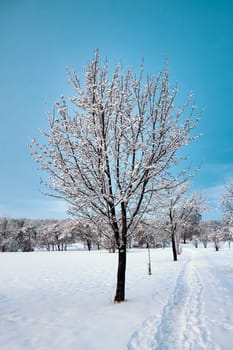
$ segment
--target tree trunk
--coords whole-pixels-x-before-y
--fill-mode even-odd
[[[127,242],[127,222],[126,211],[126,207],[124,202],[122,202],[121,205],[122,223],[121,240],[118,238],[120,238],[119,231],[116,236],[115,236],[118,248],[118,264],[117,283],[116,292],[114,300],[115,303],[119,303],[125,300],[125,284],[126,264]]]
[[[179,235],[176,235],[175,238],[176,245],[176,249],[177,255],[181,255],[182,250],[180,246],[180,239]]]
[[[91,251],[92,245],[91,244],[91,240],[89,239],[87,239],[87,243],[88,251]]]
[[[116,292],[114,300],[115,303],[119,303],[125,300],[125,283],[126,263],[126,246],[127,245],[123,244],[122,245],[118,250],[118,264],[117,283]]]
[[[183,239],[183,243],[186,244],[186,234],[184,232]]]
[[[151,264],[150,250],[150,246],[148,242],[147,244],[148,254],[148,274],[151,275],[152,275]]]
[[[177,261],[177,254],[176,245],[175,236],[176,235],[172,234],[172,245],[173,259],[175,261]]]

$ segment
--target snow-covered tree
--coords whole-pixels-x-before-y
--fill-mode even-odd
[[[224,240],[224,235],[223,231],[222,226],[218,225],[220,226],[216,226],[212,232],[211,231],[210,238],[214,245],[215,250],[217,251],[221,248],[221,244]]]
[[[221,201],[222,207],[223,205],[224,215],[224,219],[223,217],[225,232],[226,230],[226,235],[228,236],[228,240],[230,243],[233,233],[233,183],[228,183],[225,188],[225,192]]]
[[[0,219],[0,251],[4,252],[8,250],[7,249],[9,237],[7,229],[7,223],[8,221],[6,217]]]
[[[101,239],[101,235],[99,231],[98,227],[91,222],[85,222],[85,220],[83,220],[79,222],[79,228],[78,230],[80,239],[88,249],[90,251],[94,246],[100,248],[100,245],[102,245]]]
[[[19,230],[24,226],[25,220],[26,219],[24,219],[0,218],[0,250],[4,252],[5,251],[16,251],[19,249],[21,249],[17,238],[19,233]]]
[[[204,248],[207,248],[208,244],[210,241],[210,236],[213,229],[212,226],[212,221],[201,221],[199,225],[199,236],[197,237],[198,241],[202,242]]]
[[[214,247],[217,252],[220,249],[221,245],[225,240],[226,242],[226,233],[225,228],[223,222],[215,220],[212,220],[208,221],[203,221],[200,226],[200,234],[199,238],[202,243],[203,243],[204,247],[207,247],[207,243],[209,242],[213,242]]]
[[[179,244],[181,235],[188,230],[191,230],[196,233],[198,231],[198,227],[204,207],[204,199],[202,195],[198,193],[194,193],[188,196],[189,187],[187,182],[184,183],[171,190],[167,190],[161,197],[161,205],[163,209],[163,213],[166,223],[166,227],[165,229],[171,239],[173,256],[173,260],[177,262],[177,257],[180,252]]]
[[[170,169],[176,165],[179,157],[177,152],[183,146],[188,144],[197,137],[191,134],[198,120],[194,115],[195,107],[192,101],[192,93],[188,96],[187,101],[179,108],[175,108],[174,103],[178,88],[169,88],[169,75],[167,67],[156,77],[149,75],[145,79],[142,66],[138,75],[130,68],[125,71],[122,66],[118,65],[110,72],[107,62],[101,65],[98,51],[93,60],[87,65],[83,84],[77,73],[69,73],[69,78],[76,94],[67,101],[64,96],[56,103],[57,111],[55,116],[48,115],[49,131],[42,132],[48,141],[43,145],[34,139],[31,146],[33,157],[49,175],[48,181],[45,180],[49,195],[64,199],[70,204],[70,213],[75,216],[84,218],[87,222],[95,225],[102,234],[101,229],[103,224],[108,226],[111,239],[115,241],[119,256],[115,302],[125,301],[125,281],[127,240],[134,232],[136,226],[146,212],[151,209],[154,197],[161,188],[171,188],[175,181],[172,177]]]
[[[27,224],[20,228],[16,237],[16,240],[18,244],[18,248],[22,250],[24,252],[30,252],[34,250],[35,241],[36,235],[36,233],[34,229],[31,225],[27,225]]]
[[[223,196],[222,202],[225,212],[226,215],[232,218],[233,216],[233,182],[226,185],[225,192]]]
[[[161,203],[163,216],[164,216],[166,224],[166,228],[165,229],[167,233],[171,240],[172,246],[173,260],[177,262],[177,256],[179,252],[179,236],[180,230],[183,226],[183,216],[184,210],[181,209],[184,208],[185,196],[188,188],[185,182],[184,184],[179,185],[174,189],[167,189],[161,197],[162,201]]]
[[[149,246],[153,248],[160,247],[165,247],[166,243],[168,240],[164,222],[159,218],[155,218],[151,219],[146,220],[145,219],[140,222],[135,232],[134,239],[134,244],[139,247],[144,247]]]
[[[44,220],[46,221],[42,221],[40,225],[37,229],[37,243],[40,249],[41,248],[45,248],[49,251],[51,250],[55,250],[56,244],[57,243],[54,232],[54,227],[56,227],[57,223],[57,221],[49,220]]]
[[[38,230],[38,241],[40,245],[40,247],[46,247],[47,250],[55,250],[62,251],[67,249],[67,245],[74,242],[70,228],[70,224],[65,220],[61,221],[55,220],[57,221],[48,221],[43,224]]]

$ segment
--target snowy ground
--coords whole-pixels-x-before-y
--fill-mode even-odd
[[[218,253],[212,248],[194,248],[185,246],[178,262],[173,262],[170,249],[158,249],[151,252],[152,262],[152,276],[147,275],[147,251],[137,250],[128,252],[127,283],[127,302],[117,305],[112,304],[115,287],[117,255],[108,253],[104,251],[94,252],[73,251],[67,252],[0,253],[0,350],[153,350],[202,350],[233,350],[233,248],[226,247]]]

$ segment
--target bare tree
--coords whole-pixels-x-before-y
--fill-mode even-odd
[[[112,237],[116,243],[119,256],[115,302],[125,301],[125,287],[126,253],[127,241],[144,214],[150,209],[156,194],[161,188],[172,187],[175,182],[170,173],[170,168],[178,163],[177,151],[184,145],[188,144],[197,137],[191,134],[199,118],[193,117],[195,107],[192,103],[191,93],[184,105],[176,110],[174,104],[177,88],[169,89],[169,75],[166,67],[157,77],[149,76],[144,79],[142,66],[138,77],[132,69],[124,70],[122,66],[116,66],[112,74],[108,70],[108,63],[101,65],[98,52],[94,58],[87,66],[85,70],[85,83],[83,87],[76,72],[69,73],[69,79],[74,88],[76,95],[68,101],[62,96],[60,101],[56,102],[57,112],[55,116],[48,115],[49,131],[42,134],[47,138],[47,144],[43,145],[34,139],[31,146],[33,157],[49,175],[49,180],[46,185],[48,189],[47,194],[66,200],[70,206],[70,213],[78,217],[84,217],[87,221],[95,224],[101,234],[105,234],[100,228],[104,225],[108,225]],[[75,110],[71,116],[69,112]]]
[[[233,229],[233,183],[228,183],[225,188],[225,192],[223,195],[221,202],[224,212],[224,226],[226,230],[228,233],[229,237],[232,237]]]
[[[225,240],[224,229],[223,225],[221,221],[210,221],[209,223],[208,221],[209,231],[209,238],[213,243],[215,250],[218,251],[220,250],[221,246]]]
[[[187,191],[189,191],[189,187],[187,182],[182,183],[184,184],[178,185],[174,190],[167,190],[165,194],[161,198],[163,209],[163,214],[165,218],[167,217],[166,223],[167,223],[165,230],[166,230],[171,240],[172,245],[173,259],[175,261],[177,261],[178,254],[180,253],[179,245],[180,243],[180,236],[184,231],[188,230],[192,227],[193,232],[197,233],[199,224],[202,214],[205,209],[204,203],[205,199],[201,193],[194,193],[188,197]]]
[[[30,225],[25,224],[25,225],[20,228],[17,235],[16,240],[18,243],[18,247],[24,252],[30,252],[34,250],[35,236],[36,233],[33,227]]]
[[[179,231],[183,225],[183,218],[184,212],[185,202],[185,196],[188,189],[187,185],[185,182],[183,185],[177,186],[175,190],[168,189],[162,197],[162,201],[163,213],[166,219],[166,226],[165,230],[166,230],[171,240],[172,246],[173,260],[177,262],[177,258],[179,251]]]
[[[231,217],[233,217],[233,182],[228,184],[227,184],[225,188],[225,192],[223,196],[222,203],[224,209],[226,214]]]
[[[16,251],[21,248],[20,245],[20,239],[19,241],[18,236],[20,229],[24,226],[25,222],[25,219],[18,219],[4,218],[0,218],[0,250],[4,252],[5,251]]]
[[[5,252],[7,249],[8,238],[7,231],[7,225],[8,221],[7,218],[3,217],[5,218],[0,218],[0,251]]]

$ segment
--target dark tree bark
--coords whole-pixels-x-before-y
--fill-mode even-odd
[[[148,256],[148,274],[151,275],[152,275],[151,264],[150,250],[150,246],[148,242],[147,241]]]
[[[118,264],[117,283],[116,292],[114,300],[115,303],[119,303],[125,300],[125,283],[126,263],[126,246],[124,243],[118,250]]]
[[[121,240],[119,240],[120,236],[121,235],[116,234],[116,240],[118,248],[118,266],[117,281],[116,292],[114,300],[115,303],[119,303],[125,300],[125,283],[126,265],[127,243],[127,220],[126,207],[124,202],[122,202],[121,205],[121,215],[122,225],[121,236]]]
[[[173,259],[175,261],[177,261],[177,252],[175,239],[175,235],[173,233],[172,236],[172,245]]]
[[[186,244],[186,233],[184,233],[183,238],[183,243]]]
[[[88,251],[91,251],[92,246],[91,241],[90,239],[87,239],[87,245]]]

